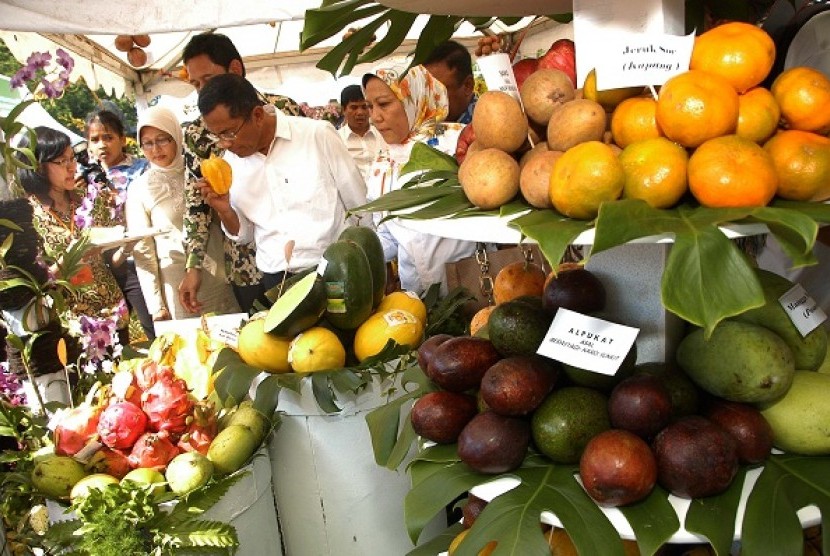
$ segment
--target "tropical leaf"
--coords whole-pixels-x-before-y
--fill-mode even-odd
[[[735,530],[736,516],[746,476],[747,469],[742,467],[727,490],[719,495],[692,500],[686,515],[684,526],[688,531],[702,535],[708,539],[718,556],[728,556],[732,548]]]
[[[191,547],[237,547],[239,543],[236,531],[232,525],[219,521],[200,520],[179,523],[172,525],[157,533],[157,537],[160,537],[159,542],[162,546]]]
[[[446,552],[455,537],[465,529],[462,523],[455,523],[429,541],[420,545],[412,551],[408,552],[406,556],[434,556]]]
[[[248,470],[231,474],[194,491],[183,497],[181,501],[173,507],[169,514],[163,515],[156,524],[157,529],[167,529],[174,526],[179,526],[195,519],[217,503],[228,491],[231,487],[244,477],[251,474]]]
[[[561,260],[567,248],[582,232],[591,229],[592,222],[570,219],[559,214],[552,210],[534,210],[526,215],[517,217],[509,222],[509,226],[519,230],[522,234],[538,243],[541,251],[551,266],[555,268]]]
[[[409,159],[402,167],[400,173],[404,175],[413,172],[422,172],[438,170],[457,173],[459,165],[455,158],[431,146],[424,143],[419,142],[414,144]]]

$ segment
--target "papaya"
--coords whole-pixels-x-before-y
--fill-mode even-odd
[[[790,318],[787,312],[777,300],[796,284],[777,274],[757,267],[755,271],[764,292],[765,301],[764,305],[747,311],[732,318],[736,320],[762,326],[774,332],[783,339],[792,351],[796,369],[817,370],[824,360],[828,347],[828,337],[827,330],[821,325],[803,337]]]
[[[703,329],[696,329],[680,341],[676,354],[677,362],[693,382],[711,394],[732,401],[750,403],[769,401],[783,395],[790,387],[795,370],[793,352],[778,335],[766,328],[755,324],[727,320],[720,323],[707,340]]]
[[[281,337],[292,337],[316,324],[320,319],[325,311],[327,302],[326,289],[322,278],[315,273],[307,273],[304,277],[294,283],[277,299],[269,310],[265,318],[264,331]]]
[[[295,284],[309,274],[316,271],[316,267],[310,267],[310,268],[302,270],[286,278],[284,282],[276,285],[264,293],[266,299],[272,304]]]
[[[373,308],[377,308],[385,294],[386,282],[387,275],[386,270],[386,265],[382,245],[376,232],[371,228],[364,226],[349,226],[341,234],[338,239],[343,240],[351,240],[358,244],[363,250],[368,260],[372,278],[373,298]]]
[[[371,271],[368,259],[363,249],[356,242],[349,240],[337,240],[325,249],[323,256],[326,262],[323,276],[326,292],[327,302],[325,317],[333,326],[346,330],[356,329],[371,315],[373,306],[373,291]]]

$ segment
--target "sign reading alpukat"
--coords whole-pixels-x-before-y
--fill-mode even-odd
[[[616,373],[639,333],[639,329],[610,322],[578,313],[561,307],[557,312],[546,336],[537,351],[538,354],[578,368],[612,376]]]

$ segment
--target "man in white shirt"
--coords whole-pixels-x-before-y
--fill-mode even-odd
[[[256,244],[256,265],[263,273],[263,292],[280,283],[284,273],[318,265],[325,248],[335,241],[347,224],[346,214],[348,210],[366,202],[366,187],[357,167],[334,128],[328,122],[284,115],[262,104],[253,85],[241,76],[230,73],[213,77],[200,91],[198,103],[205,125],[225,152],[224,157],[232,167],[232,185],[228,194],[218,195],[206,183],[200,187],[207,203],[217,211],[227,236],[236,242]],[[289,262],[286,245],[294,244]]]
[[[341,105],[343,110],[345,121],[338,131],[339,135],[346,145],[349,152],[357,164],[363,178],[367,180],[372,162],[385,147],[385,143],[381,135],[370,123],[369,116],[370,110],[359,85],[350,85],[341,90]]]

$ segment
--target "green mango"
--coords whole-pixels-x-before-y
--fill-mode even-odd
[[[763,402],[774,399],[782,395],[789,389],[795,369],[792,351],[778,335],[764,327],[747,323],[727,320],[720,323],[713,331],[709,340],[705,339],[703,329],[696,329],[681,341],[676,352],[677,362],[693,382],[709,393],[728,400],[749,403]]]
[[[756,268],[755,271],[764,292],[765,304],[760,307],[752,309],[734,317],[732,319],[763,326],[774,332],[784,340],[792,351],[797,369],[816,370],[822,363],[828,350],[828,339],[827,330],[821,325],[807,335],[803,337],[793,323],[786,311],[779,302],[778,298],[792,288],[795,284],[782,276],[763,269]]]
[[[785,452],[807,455],[830,455],[830,406],[827,402],[830,397],[830,375],[802,370],[797,370],[794,375],[791,387],[784,396],[776,400],[758,406],[761,412],[772,428],[774,445]]]
[[[241,468],[252,456],[260,445],[255,432],[246,426],[237,424],[229,426],[219,432],[208,449],[207,458],[212,462],[214,473],[220,476],[232,473]]]

